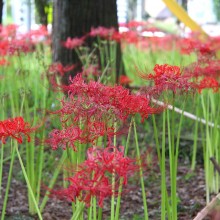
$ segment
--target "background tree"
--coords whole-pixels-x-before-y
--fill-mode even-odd
[[[60,62],[64,65],[76,63],[80,63],[79,58],[75,52],[64,48],[60,43],[64,41],[69,37],[81,37],[91,31],[91,27],[96,27],[103,26],[108,28],[113,27],[118,29],[117,11],[117,7],[116,0],[54,0],[53,7],[53,29],[52,38],[53,58],[53,62]],[[118,45],[117,59],[117,74],[120,68],[121,60],[121,56],[120,45]],[[91,46],[94,39],[90,39],[87,43]],[[81,66],[77,70],[78,72]]]
[[[0,24],[2,24],[2,20],[3,8],[4,3],[3,0],[0,0]]]
[[[216,15],[218,21],[220,21],[220,0],[214,0],[214,11]]]
[[[39,23],[43,25],[47,26],[48,22],[48,13],[49,7],[51,3],[51,1],[49,0],[35,0],[35,4],[38,16]]]

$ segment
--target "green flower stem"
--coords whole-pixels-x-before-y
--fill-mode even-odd
[[[123,182],[124,178],[122,177],[121,176],[119,184],[119,188],[117,200],[116,207],[115,216],[115,220],[118,220],[119,218],[120,211],[121,197],[123,185]],[[133,121],[134,120],[131,120],[128,133],[127,137],[126,144],[124,152],[124,156],[127,156],[128,149],[130,138],[131,132]]]
[[[111,220],[114,220],[115,210],[115,172],[113,169],[112,178],[112,189],[111,204]],[[114,122],[114,132],[116,132],[117,128],[117,124],[118,123]],[[114,147],[116,147],[116,134],[114,134],[114,139],[113,144],[114,142]]]
[[[1,143],[0,146],[1,150],[0,165],[0,196],[1,198],[2,183],[3,166],[4,160],[4,144]],[[1,108],[2,110],[1,119],[4,120],[4,97],[2,97],[2,108]]]
[[[41,215],[41,213],[38,207],[38,204],[37,203],[33,192],[31,186],[26,172],[25,169],[24,165],[19,152],[17,143],[16,141],[15,147],[18,157],[22,170],[24,176],[26,181],[27,185],[29,191],[35,207],[35,209],[37,213],[40,220],[44,220],[43,219]]]
[[[165,170],[165,124],[163,129],[164,129],[162,137],[162,151],[161,153],[160,146],[158,134],[158,131],[155,118],[155,115],[152,115],[153,122],[154,134],[156,145],[158,157],[159,160],[160,170],[162,174],[165,173],[162,169]],[[166,182],[165,180],[165,185],[162,186],[162,176],[161,178],[161,192],[162,200],[164,200],[161,204],[161,214],[165,217],[166,210],[169,210],[169,201],[167,189]],[[162,193],[162,189],[166,192],[164,193],[163,191]],[[168,212],[168,216],[170,216],[169,213],[171,212]],[[163,115],[163,119],[165,116],[166,115]],[[162,155],[160,154],[163,154],[163,158],[162,159]],[[167,218],[170,219],[171,217]],[[163,188],[164,186],[165,188],[165,189]]]
[[[158,135],[158,130],[156,124],[155,116],[153,113],[152,118],[153,124],[154,134],[156,145],[157,153],[160,164],[161,164],[161,158],[160,147]]]
[[[212,167],[210,166],[210,162],[209,158],[214,155],[210,152],[211,148],[210,143],[209,129],[208,122],[205,127],[205,135],[206,141],[204,147],[204,160],[205,174],[206,192],[206,199],[207,205],[210,201],[210,175]],[[210,104],[208,99],[207,97],[207,102],[205,105],[204,94],[205,93],[201,94],[201,100],[203,111],[204,117],[207,122],[209,118],[209,110]]]
[[[7,183],[5,192],[3,204],[1,216],[1,220],[4,220],[5,218],[6,206],[7,208],[8,195],[10,187],[12,175],[13,166],[15,157],[15,147],[12,146],[12,139],[11,141],[11,150],[12,148],[11,158],[9,170]]]
[[[138,141],[138,138],[136,129],[136,125],[134,117],[132,118],[133,122],[134,130],[134,135],[136,147],[138,162],[140,167],[139,169],[140,177],[142,192],[142,196],[144,208],[144,214],[145,220],[148,220],[148,212],[146,199],[146,195],[144,183],[143,173],[141,161],[140,152]]]
[[[93,199],[93,220],[96,220],[97,219],[97,215],[96,208],[97,204],[96,197],[93,197],[92,201]]]
[[[98,220],[101,220],[102,218],[102,208],[99,207],[98,210]]]
[[[196,160],[197,147],[198,137],[198,120],[196,120],[195,124],[195,128],[193,142],[193,152],[191,166],[191,170],[193,171],[195,170]],[[199,108],[197,105],[196,112],[197,117],[199,112]]]
[[[38,157],[38,170],[37,174],[38,173],[36,181],[36,199],[39,204],[40,199],[41,189],[42,173],[43,168],[44,156],[44,146],[42,146],[44,145],[40,146]],[[43,131],[43,141],[45,138],[45,128]]]
[[[162,140],[162,144],[161,161],[161,220],[166,220],[166,198],[169,196],[166,193],[166,166],[165,147],[165,143],[166,119],[166,112],[163,112],[163,125]],[[168,212],[168,216],[169,214],[169,210],[167,210]],[[171,219],[169,215],[168,219]]]
[[[38,204],[40,200],[41,188],[42,175],[44,160],[44,145],[41,145],[39,150],[37,164],[36,163],[37,167],[36,168],[38,172],[37,171],[36,186],[36,199]],[[46,112],[45,110],[47,106],[47,104],[46,102],[48,93],[47,90],[44,89],[43,92],[43,96],[41,102],[41,107],[43,110],[42,117],[45,117]],[[46,130],[44,125],[43,128],[41,139],[44,140],[45,140],[45,134]],[[45,76],[43,79],[43,87],[46,88],[47,84],[47,79]],[[37,98],[37,94],[38,90],[37,86],[35,86],[35,95]],[[37,116],[36,111],[36,107],[34,112],[35,116],[35,124],[36,122]],[[36,104],[37,104],[37,99],[36,102],[35,100]]]
[[[84,208],[85,208],[85,204],[83,203],[79,203],[77,206],[77,208],[74,213],[71,219],[72,220],[78,220],[80,217],[82,213]]]
[[[36,194],[36,186],[35,181],[36,177],[35,162],[35,147],[34,138],[32,138],[32,140],[29,144],[27,141],[26,146],[26,161],[27,175],[31,188],[29,188],[28,189],[28,196],[29,212],[32,214],[36,214],[37,209],[36,211],[35,207],[36,207],[32,198],[32,197],[32,191],[35,196]],[[27,102],[24,103],[25,107],[25,112],[28,119],[30,122],[30,109]],[[34,113],[34,117],[33,115],[34,120],[36,120],[36,113]],[[31,193],[29,190],[31,189]]]
[[[171,186],[171,202],[172,216],[172,220],[176,220],[177,218],[177,204],[176,191],[176,187],[175,170],[175,164],[174,166],[175,158],[175,148],[173,140],[174,134],[173,125],[174,127],[173,120],[173,116],[174,118],[173,111],[172,109],[171,115],[171,119],[170,118],[170,114],[168,109],[167,111],[167,117],[168,135],[169,155],[170,176]],[[170,123],[170,119],[171,121],[171,125]]]
[[[57,167],[54,172],[53,177],[52,177],[48,187],[49,189],[53,188],[54,185],[59,174],[64,162],[65,162],[67,156],[66,151],[64,151]],[[49,198],[48,195],[49,191],[46,191],[45,195],[40,206],[40,210],[42,213],[44,209],[47,202]]]
[[[88,207],[87,211],[88,215],[87,213],[88,217],[88,220],[92,220],[92,207],[90,207],[92,206]],[[90,201],[91,203],[92,201],[92,197]]]
[[[3,157],[4,153],[4,144],[1,143],[0,146],[1,150],[0,165],[0,197],[1,197],[2,183],[2,178],[3,170],[4,156]]]

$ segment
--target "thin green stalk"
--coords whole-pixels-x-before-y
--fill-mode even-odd
[[[165,149],[165,140],[166,122],[166,112],[163,112],[163,125],[162,140],[162,144],[161,161],[161,220],[166,220],[166,196],[167,198],[166,189],[166,166]],[[168,212],[169,214],[169,210],[167,210]],[[170,218],[169,218],[167,219],[172,219]]]
[[[37,203],[39,203],[41,191],[41,187],[42,175],[44,159],[44,145],[41,145],[39,151],[38,155],[37,166],[36,168],[38,172],[37,171],[36,186],[36,195]],[[43,117],[45,117],[45,111],[47,104],[46,105],[47,94],[48,94],[47,90],[43,90],[43,97],[41,101],[41,107],[43,110],[42,118]],[[45,138],[45,134],[46,130],[44,125],[41,138],[44,142]],[[43,87],[47,88],[46,87],[47,83],[47,79],[45,76],[43,79]],[[36,107],[34,113],[35,119],[35,124],[36,122],[37,115],[36,112]],[[35,94],[37,98],[37,85],[35,88]],[[35,100],[35,101],[37,105],[37,100]]]
[[[102,208],[99,207],[98,210],[98,220],[101,220],[102,218]]]
[[[162,148],[164,152],[161,152],[160,147],[158,135],[158,131],[156,123],[155,117],[153,114],[152,117],[153,121],[154,135],[156,143],[157,152],[159,161],[160,169],[160,170],[162,174],[162,169],[163,163],[165,167],[165,160],[166,159],[162,160],[162,156],[161,154],[165,152],[165,136],[164,135],[164,140],[162,139],[162,145],[163,147],[164,146],[164,149]],[[163,198],[165,198],[166,203],[165,201],[164,207],[161,207],[161,211],[162,209],[164,210],[160,213],[165,213],[167,212],[165,211],[170,209],[169,200],[167,189],[166,183],[165,186],[165,193],[163,196],[162,191],[162,184],[161,187],[161,193]],[[168,219],[171,219],[170,213],[168,210]],[[164,133],[165,135],[165,131],[164,129],[162,137],[163,138]],[[162,178],[161,180],[161,185],[162,183]],[[161,204],[163,204],[162,202]],[[164,170],[164,167],[163,168]],[[164,215],[165,217],[165,214]]]
[[[206,199],[207,205],[210,201],[210,177],[209,173],[211,169],[210,164],[210,158],[209,160],[211,153],[210,155],[209,149],[210,151],[210,144],[209,146],[210,141],[209,134],[209,127],[207,122],[205,132],[206,136],[206,142],[204,146],[204,161],[205,173],[206,191]],[[201,99],[203,111],[204,117],[206,121],[208,121],[209,117],[209,103],[208,98],[206,105],[204,99],[204,94],[201,94]]]
[[[115,210],[115,172],[113,169],[112,178],[112,189],[111,204],[111,220],[114,220]],[[116,133],[117,125],[116,121],[115,123],[114,121],[114,132]],[[113,140],[114,144],[114,147],[116,147],[116,135],[115,133],[114,135],[114,142]]]
[[[9,170],[7,183],[4,197],[3,205],[2,209],[1,220],[4,220],[5,218],[6,206],[7,208],[8,195],[10,187],[12,175],[13,166],[15,157],[15,147],[12,146],[12,139],[11,141],[11,150],[12,148],[11,158]]]
[[[195,170],[196,160],[197,147],[198,137],[198,120],[196,120],[195,127],[193,142],[193,152],[191,166],[191,170],[193,171]],[[198,116],[199,111],[199,107],[197,107],[196,110],[196,115]]]
[[[170,172],[171,190],[171,203],[172,215],[172,219],[175,220],[177,219],[177,206],[176,187],[176,178],[175,159],[175,152],[174,137],[175,133],[174,131],[175,127],[174,120],[174,109],[172,109],[171,114],[171,119],[170,118],[170,114],[168,109],[167,113],[167,117],[168,135],[169,153],[169,160]],[[171,121],[171,125],[170,123],[170,119]]]
[[[38,155],[38,172],[36,184],[36,199],[39,204],[40,196],[41,189],[42,173],[43,168],[44,156],[44,146],[42,145],[39,150],[40,151]],[[45,128],[43,131],[43,141],[45,137]]]
[[[119,219],[120,209],[121,199],[121,195],[123,186],[123,182],[124,178],[120,178],[119,187],[117,200],[115,214],[115,220]],[[126,143],[124,154],[125,157],[127,154],[129,144],[131,132],[132,124],[133,124],[133,120],[131,120],[128,133]]]
[[[87,213],[88,217],[88,220],[92,220],[92,206],[90,206],[91,207],[88,207],[87,212],[88,214]],[[91,203],[92,201],[92,197],[90,201]]]
[[[81,202],[80,204],[79,202],[79,206],[78,204],[77,208],[74,213],[71,219],[72,220],[78,220],[82,213],[84,208],[85,208],[85,204]]]
[[[96,220],[97,219],[97,215],[96,208],[97,204],[96,197],[93,197],[93,220]]]
[[[1,197],[2,183],[2,178],[3,170],[4,156],[3,157],[4,153],[4,146],[1,142],[0,146],[1,150],[0,165],[0,197]]]
[[[22,170],[24,176],[27,184],[28,189],[30,192],[31,197],[33,201],[35,208],[36,211],[40,220],[44,220],[43,219],[37,203],[33,192],[31,186],[26,172],[25,169],[24,165],[19,152],[17,143],[16,141],[15,147],[18,157]]]
[[[3,166],[4,160],[4,144],[1,143],[0,146],[1,150],[0,165],[0,196],[1,198],[2,183]],[[1,119],[4,120],[4,97],[2,97],[2,110]]]
[[[142,196],[144,208],[144,214],[145,220],[148,220],[148,211],[147,206],[146,195],[144,183],[143,173],[141,161],[140,152],[139,146],[137,133],[135,120],[136,119],[132,118],[133,121],[134,135],[136,147],[137,156],[139,165],[140,166],[139,171],[141,184],[142,192]]]
[[[60,160],[57,167],[56,168],[49,184],[48,188],[51,189],[52,189],[54,185],[59,174],[64,162],[65,161],[67,156],[66,151],[64,151]],[[48,195],[49,191],[46,191],[45,195],[40,206],[40,210],[42,213],[44,209],[47,202],[49,198]]]
[[[158,130],[156,124],[155,116],[153,113],[152,118],[153,123],[154,135],[156,144],[156,148],[159,162],[161,163],[161,158],[160,147],[158,135]]]
[[[27,174],[29,182],[30,183],[32,192],[29,191],[29,187],[28,190],[28,198],[29,212],[32,214],[36,214],[36,211],[34,201],[33,201],[31,193],[33,192],[35,196],[36,192],[36,184],[35,179],[36,175],[35,168],[35,142],[33,137],[32,140],[30,143],[26,143],[26,162]],[[25,112],[28,119],[30,120],[30,114],[31,116],[29,105],[28,107],[28,102],[25,102]],[[34,115],[33,117],[35,121],[36,119],[36,114],[34,111]]]

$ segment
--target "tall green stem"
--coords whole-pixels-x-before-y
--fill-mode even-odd
[[[12,146],[12,139],[11,142],[11,150],[12,148],[11,158],[9,170],[8,174],[8,178],[5,192],[3,204],[1,218],[1,220],[4,220],[5,218],[6,206],[7,208],[8,195],[10,187],[12,175],[13,166],[15,157],[15,147]]]
[[[19,152],[17,144],[16,143],[15,147],[18,157],[22,170],[24,176],[26,181],[27,185],[29,191],[35,207],[37,213],[40,220],[44,220],[43,219],[41,215],[41,213],[38,207],[38,204],[37,203],[33,192],[31,186],[26,172],[25,169],[24,165]]]
[[[134,129],[134,137],[135,139],[136,149],[138,161],[139,164],[138,164],[140,168],[139,169],[140,178],[142,191],[142,196],[144,208],[144,214],[145,220],[148,220],[148,213],[147,204],[145,188],[143,175],[143,171],[141,162],[140,151],[139,146],[137,133],[135,119],[133,118],[132,117]]]

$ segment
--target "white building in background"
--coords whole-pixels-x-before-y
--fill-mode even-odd
[[[23,32],[27,32],[28,31],[32,28],[35,23],[34,6],[34,0],[11,0],[10,3],[11,10],[12,14],[12,21],[13,23],[18,25],[19,27],[19,31]],[[7,0],[4,1],[3,16],[3,20],[7,15],[7,10],[6,10],[8,2]]]
[[[217,20],[216,16],[214,12],[214,7],[213,0],[188,0],[188,13],[192,19],[196,21],[198,23],[202,25],[205,24],[209,23],[213,23],[217,22]]]
[[[126,0],[117,0],[117,9],[118,21],[119,25],[121,23],[126,23],[128,19],[128,1]]]

